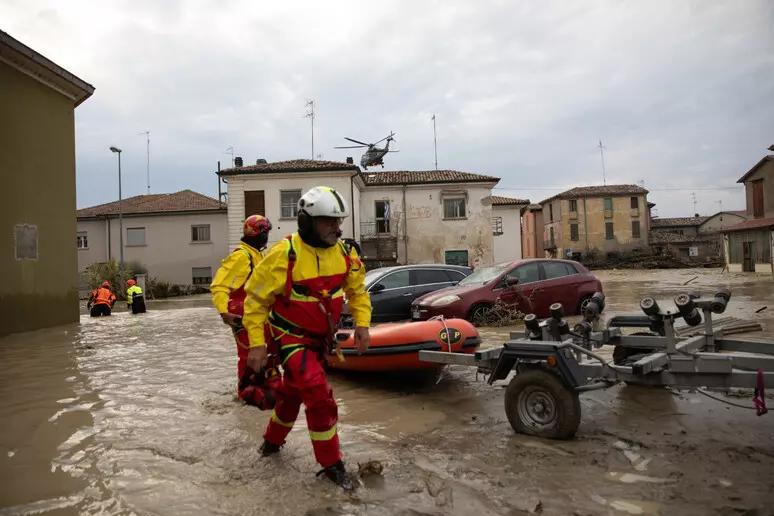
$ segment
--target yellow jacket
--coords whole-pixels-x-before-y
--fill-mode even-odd
[[[132,304],[134,294],[142,295],[143,293],[142,288],[137,285],[133,285],[127,289],[126,295],[127,297],[127,304],[130,305]]]
[[[244,306],[243,324],[248,331],[250,347],[265,346],[264,326],[275,303],[284,303],[278,297],[284,295],[287,279],[289,244],[288,239],[283,239],[272,247],[248,280],[245,289],[247,294]],[[312,280],[316,278],[343,275],[346,271],[346,261],[341,243],[329,248],[315,248],[304,243],[297,232],[292,235],[294,249],[297,257],[293,269],[293,283]],[[351,264],[349,272],[343,279],[342,288],[343,292],[338,292],[334,297],[346,296],[356,326],[369,326],[371,317],[371,304],[369,295],[365,288],[365,268],[353,247],[349,253]],[[293,323],[307,328],[312,321],[302,321],[293,321]],[[291,297],[292,302],[298,300],[303,303],[305,298],[298,296],[294,293]]]
[[[230,294],[244,285],[251,273],[251,262],[253,270],[262,261],[263,255],[260,251],[241,241],[240,246],[222,260],[221,266],[216,273],[210,286],[214,306],[220,314],[228,313],[228,303]]]

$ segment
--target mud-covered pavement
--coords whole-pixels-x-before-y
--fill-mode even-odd
[[[350,497],[319,478],[302,417],[278,457],[260,459],[257,450],[268,414],[240,404],[234,397],[235,355],[230,333],[204,301],[151,304],[149,313],[136,317],[123,312],[102,320],[82,317],[81,324],[0,338],[0,514],[30,513],[183,514],[521,514],[541,511],[545,514],[774,514],[774,416],[756,417],[754,411],[730,407],[694,393],[623,386],[581,395],[583,418],[577,437],[569,442],[546,441],[512,433],[503,409],[503,381],[490,387],[469,368],[450,367],[437,379],[332,375],[331,382],[340,405],[339,429],[346,460],[351,468],[372,459],[383,463],[384,475],[364,478],[365,487]],[[607,315],[635,310],[640,297],[651,293],[664,300],[685,289],[681,284],[698,275],[689,287],[702,290],[721,283],[730,285],[734,293],[727,314],[761,321],[766,337],[774,337],[774,283],[771,278],[698,271],[599,271],[608,297]],[[486,345],[500,345],[511,328],[482,329]],[[748,396],[730,400],[752,406]],[[756,315],[751,310],[765,306],[770,308]]]

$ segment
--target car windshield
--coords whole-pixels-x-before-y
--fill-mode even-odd
[[[504,264],[487,267],[482,267],[478,268],[470,275],[466,277],[457,284],[459,285],[483,284],[496,278],[504,272],[508,268],[509,264]]]

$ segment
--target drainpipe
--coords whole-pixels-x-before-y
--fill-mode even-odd
[[[355,230],[355,217],[354,194],[354,178],[358,174],[356,173],[350,176],[350,197],[352,205],[352,238],[357,241]],[[359,205],[358,207],[358,213],[359,211]]]
[[[585,245],[585,250],[587,254],[589,252],[588,235],[587,214],[586,202],[586,198],[583,198],[584,216],[584,223]]]
[[[109,262],[111,259],[111,224],[110,219],[108,215],[105,215],[106,226],[107,238],[107,261]]]
[[[407,231],[407,214],[406,195],[406,191],[407,185],[404,183],[402,186],[403,218],[403,222],[404,252],[404,256],[406,264],[410,263],[409,262],[408,255],[408,247],[407,242],[408,238]]]

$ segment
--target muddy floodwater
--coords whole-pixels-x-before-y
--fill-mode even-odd
[[[235,357],[233,340],[206,298],[150,303],[150,312],[135,317],[122,311],[107,319],[82,316],[79,324],[0,338],[0,514],[367,514],[371,515],[608,514],[774,514],[774,413],[758,418],[753,410],[732,407],[691,392],[621,385],[581,395],[582,421],[577,436],[571,441],[547,441],[513,433],[502,407],[505,381],[490,386],[470,368],[449,367],[437,378],[360,375],[330,375],[340,409],[339,430],[346,462],[353,469],[369,460],[382,461],[383,476],[365,476],[364,485],[354,496],[343,493],[327,481],[318,479],[303,416],[279,456],[261,460],[257,451],[268,415],[235,400]],[[774,338],[774,281],[769,277],[722,273],[718,270],[683,270],[675,271],[598,271],[608,297],[607,315],[636,311],[640,297],[651,294],[665,300],[686,289],[710,291],[717,285],[730,285],[733,295],[726,314],[761,322],[765,331],[751,336]],[[485,346],[500,346],[512,328],[481,328]],[[752,408],[749,394],[723,398]]]

